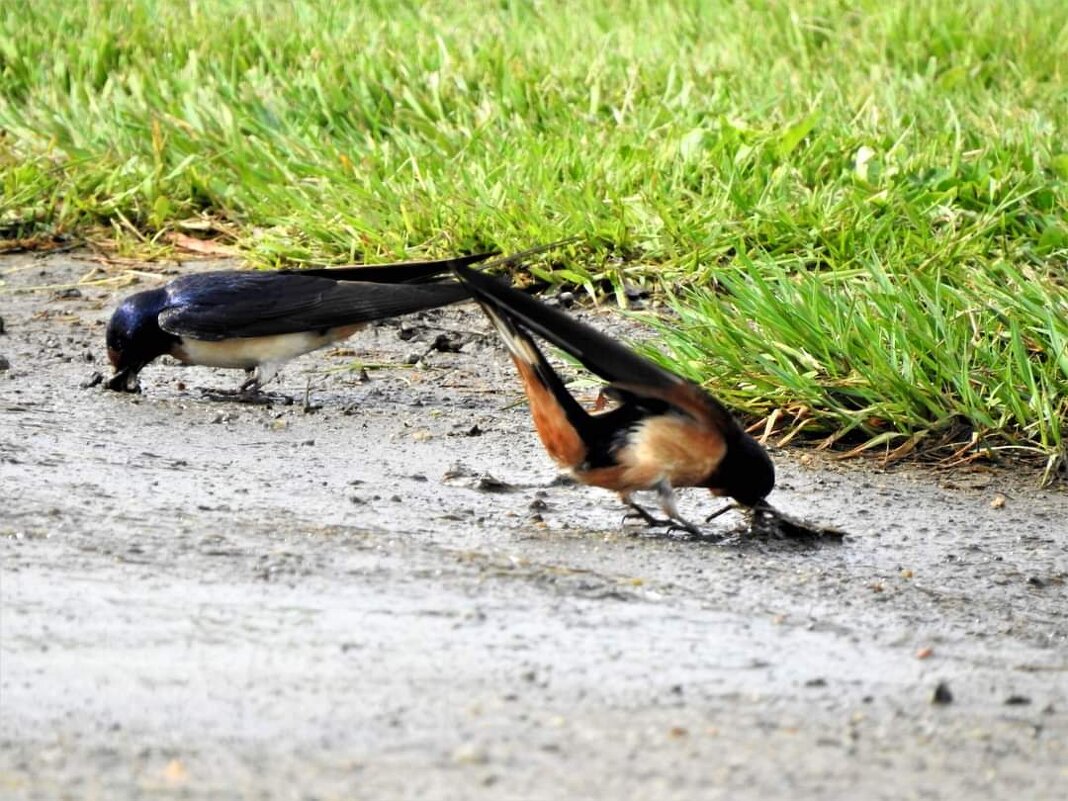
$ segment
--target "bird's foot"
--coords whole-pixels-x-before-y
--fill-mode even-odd
[[[239,403],[255,405],[291,405],[295,402],[292,397],[282,393],[264,392],[257,386],[247,388],[243,385],[237,389],[231,390],[201,388],[202,397],[214,401]]]
[[[707,539],[713,536],[692,523],[679,516],[658,518],[637,504],[629,504],[629,510],[624,516],[624,523],[629,519],[643,521],[649,528],[663,528],[668,535],[677,532],[684,532],[695,537]]]
[[[682,518],[678,518],[672,521],[672,525],[668,529],[669,533],[676,531],[683,531],[692,535],[704,538],[710,536],[704,530],[692,523]]]
[[[625,523],[629,520],[638,520],[643,522],[650,527],[661,527],[666,528],[674,525],[675,521],[669,518],[658,518],[639,505],[635,504],[628,504],[628,511],[624,514],[623,521]]]

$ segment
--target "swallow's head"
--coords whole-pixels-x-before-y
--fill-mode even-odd
[[[706,484],[713,493],[720,496],[728,496],[744,506],[753,507],[760,503],[772,491],[775,481],[774,465],[766,451],[758,442],[742,431],[740,437],[729,443],[726,454]]]
[[[136,392],[140,390],[138,375],[141,369],[159,356],[169,352],[177,338],[163,331],[158,324],[158,316],[166,301],[165,289],[157,289],[134,294],[124,300],[112,315],[106,330],[106,340],[108,357],[116,373],[106,384],[109,389],[127,392]]]

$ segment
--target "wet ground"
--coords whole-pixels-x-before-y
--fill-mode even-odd
[[[842,545],[756,540],[697,542],[625,528],[613,494],[563,483],[536,441],[511,368],[476,309],[461,307],[363,331],[342,349],[306,356],[286,368],[276,388],[297,398],[294,405],[252,406],[203,400],[199,389],[237,386],[241,374],[157,363],[143,373],[144,395],[130,397],[79,385],[103,365],[103,325],[117,296],[153,285],[164,266],[111,266],[103,275],[87,254],[0,259],[0,355],[10,363],[0,374],[0,792],[4,799],[124,798],[430,799],[1063,798],[1068,782],[1068,490],[1037,488],[1036,475],[1017,469],[885,472],[777,451],[776,506],[852,533]],[[694,519],[718,507],[706,492],[688,491],[680,505]],[[459,347],[408,366],[443,332]],[[136,287],[71,282],[141,275]],[[708,526],[725,533],[741,522],[732,512]]]

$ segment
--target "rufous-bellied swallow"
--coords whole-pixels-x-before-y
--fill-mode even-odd
[[[467,290],[455,280],[432,281],[456,267],[483,261],[497,254],[484,253],[437,261],[273,271],[216,271],[181,276],[160,288],[129,295],[113,313],[106,330],[107,355],[116,372],[106,385],[116,391],[139,391],[138,373],[158,356],[169,354],[184,363],[252,371],[251,377],[240,386],[240,393],[254,394],[275,375],[282,364],[298,356],[346,339],[370,322],[450,304],[468,298]],[[495,264],[510,263],[551,246],[544,246],[498,259]]]
[[[765,449],[747,433],[724,406],[700,386],[661,367],[590,326],[482,272],[459,264],[453,270],[493,322],[514,362],[524,386],[536,430],[550,456],[580,482],[616,491],[634,512],[650,523],[668,523],[698,534],[699,530],[679,516],[673,488],[692,486],[708,488],[715,495],[728,496],[746,507],[758,506],[774,487],[774,467]],[[590,413],[572,396],[530,335],[543,337],[608,382],[603,394],[619,403],[609,410]],[[654,489],[669,521],[659,521],[632,500],[633,492]]]

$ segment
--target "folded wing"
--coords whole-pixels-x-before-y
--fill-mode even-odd
[[[399,284],[341,281],[316,276],[287,273],[231,272],[185,276],[169,284],[170,302],[158,317],[162,330],[176,335],[205,340],[219,340],[234,337],[257,337],[318,330],[369,322],[450,304],[468,297],[466,289],[459,283]]]

